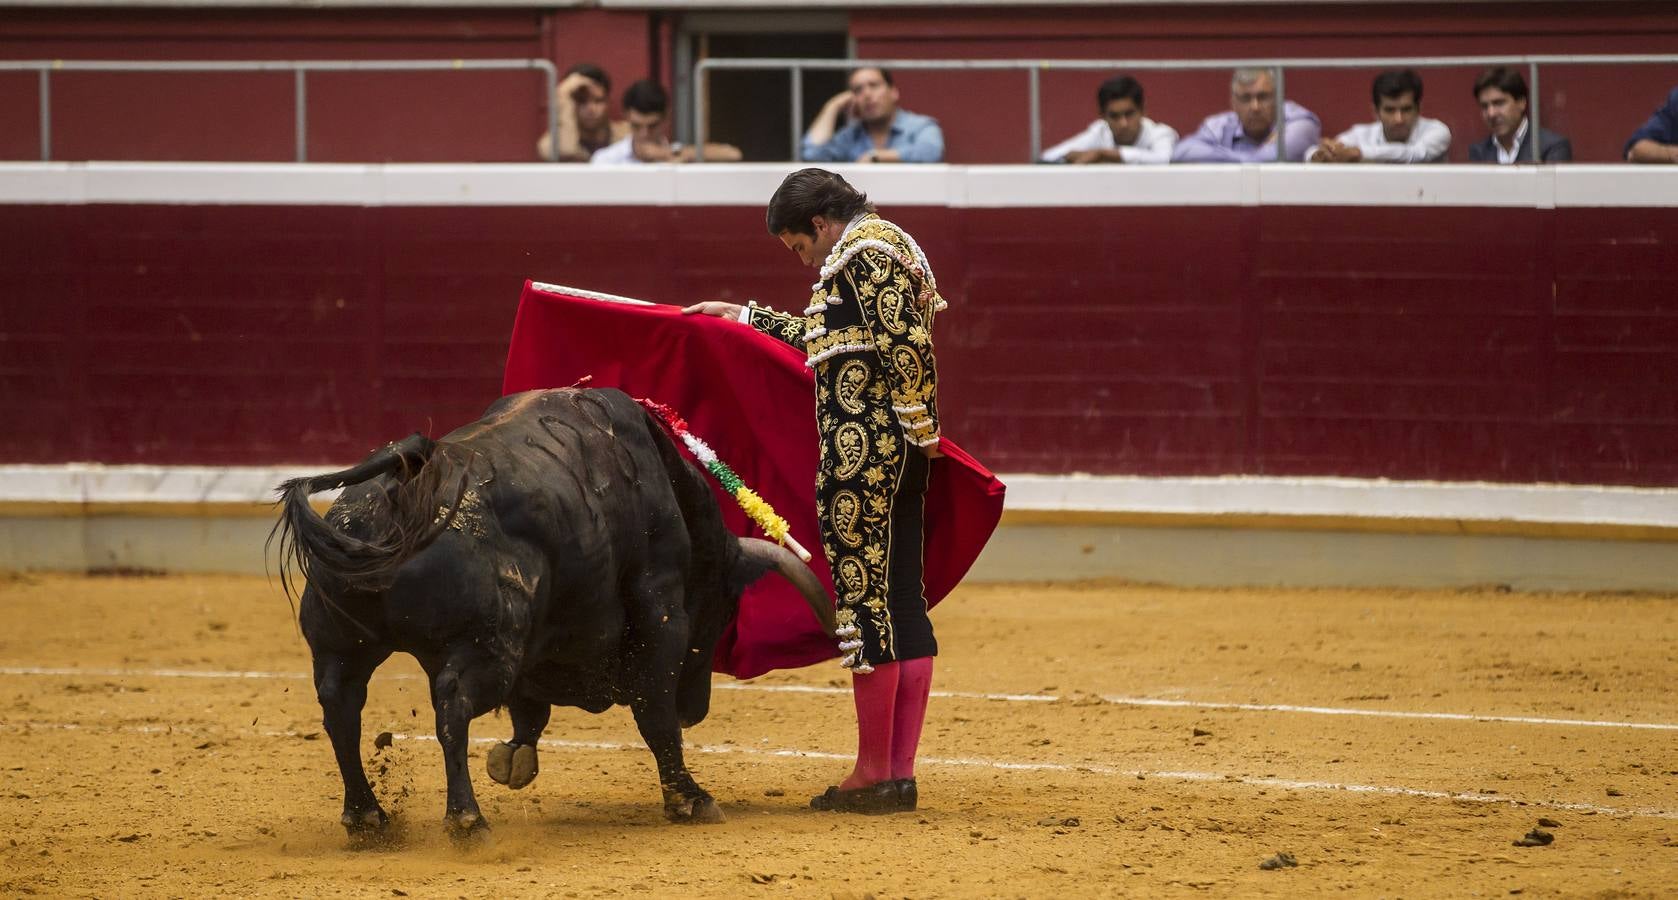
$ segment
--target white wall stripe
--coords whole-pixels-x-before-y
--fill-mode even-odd
[[[922,165],[909,167],[835,166],[876,201],[892,206],[995,208],[1245,206],[1312,206],[1548,208],[1563,207],[1678,207],[1678,171],[1659,166],[1575,165],[1552,167],[1426,166],[1304,167],[1285,163],[1164,167],[1095,167]],[[429,164],[0,162],[0,204],[73,204],[356,206],[762,206],[781,180],[797,164],[655,165],[610,168],[532,164]]]
[[[916,763],[925,766],[985,768],[1007,771],[1027,771],[1239,785],[1285,790],[1352,793],[1410,797],[1559,810],[1641,818],[1678,819],[1678,811],[1655,808],[1625,808],[1556,800],[1537,800],[1473,792],[1454,792],[1397,786],[1251,776],[1190,770],[1136,770],[1101,764],[1010,761],[973,757],[920,757]],[[173,726],[90,726],[74,723],[26,722],[0,724],[0,731],[67,730],[147,734],[198,734],[219,733],[225,730]],[[782,759],[815,759],[849,761],[852,755],[826,751],[780,748],[757,748],[739,745],[684,745],[685,752],[713,755],[736,755]],[[617,742],[577,741],[545,738],[538,741],[541,747],[567,751],[648,752],[644,744]],[[392,733],[393,740],[436,743],[435,735]],[[300,732],[271,730],[247,733],[276,738],[304,737]],[[500,737],[478,737],[470,739],[473,744],[501,743]]]
[[[1130,706],[1353,716],[1384,718],[1557,726],[1678,731],[1678,723],[1657,723],[1455,713],[1360,709],[1283,704],[1248,704],[1105,695],[1098,698],[1105,703]],[[305,673],[194,670],[0,666],[0,676],[105,677],[308,680],[311,676]],[[806,685],[769,685],[740,682],[715,682],[712,689],[764,693],[851,695],[850,688]],[[1049,694],[1019,694],[954,691],[932,691],[932,697],[993,702],[1057,702],[1064,698]],[[423,676],[408,674],[374,675],[375,680],[422,680]]]
[[[1196,515],[1302,515],[1358,518],[1377,513],[1382,518],[1669,527],[1678,527],[1678,489],[1588,485],[1405,481],[1328,477],[1263,477],[1241,476],[1167,477],[1006,474],[998,476],[1008,485],[1007,508],[1011,511],[1121,512]],[[281,480],[345,468],[352,460],[337,464],[256,466],[252,467],[109,465],[90,463],[0,465],[0,502],[103,503],[270,503]]]

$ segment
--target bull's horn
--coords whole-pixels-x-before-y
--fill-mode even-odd
[[[790,551],[775,543],[757,538],[744,537],[739,540],[742,552],[753,561],[774,569],[796,587],[820,622],[825,634],[830,637],[835,636],[836,626],[833,604],[813,571]]]

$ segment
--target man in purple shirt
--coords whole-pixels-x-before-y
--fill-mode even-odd
[[[1274,75],[1269,69],[1239,69],[1234,72],[1231,84],[1231,111],[1213,115],[1205,119],[1198,132],[1178,142],[1172,157],[1172,163],[1235,162],[1278,162],[1276,136],[1281,131],[1285,161],[1301,162],[1308,151],[1321,141],[1320,119],[1309,110],[1291,101],[1285,103],[1283,127],[1277,128],[1277,101]]]

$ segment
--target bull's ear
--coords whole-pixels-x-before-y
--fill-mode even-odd
[[[821,625],[825,634],[830,637],[835,636],[836,625],[833,604],[815,573],[789,550],[772,542],[755,538],[740,538],[741,560],[739,564],[749,570],[736,569],[739,574],[751,573],[739,583],[745,585],[754,582],[772,568],[797,588]]]

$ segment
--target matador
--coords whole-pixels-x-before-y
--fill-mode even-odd
[[[842,665],[864,674],[880,663],[936,655],[936,643],[926,611],[922,574],[922,520],[929,461],[919,450],[939,441],[936,367],[932,336],[935,314],[945,307],[926,257],[905,230],[871,212],[852,219],[824,261],[808,307],[798,316],[751,303],[741,317],[754,328],[804,350],[815,381],[820,454],[816,486],[823,541],[835,583]]]

